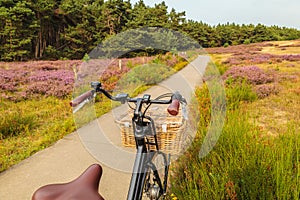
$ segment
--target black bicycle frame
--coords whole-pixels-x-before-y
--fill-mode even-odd
[[[137,200],[141,198],[143,190],[144,182],[146,177],[147,167],[146,162],[147,164],[147,151],[143,145],[137,147],[137,153],[135,161],[132,175],[131,180],[130,187],[128,193],[127,200]]]
[[[156,152],[150,152],[149,145],[155,145],[157,150],[159,150],[157,140],[155,127],[154,122],[150,117],[144,116],[141,110],[142,104],[142,100],[138,99],[132,120],[136,145],[137,152],[133,169],[130,186],[128,193],[127,200],[137,200],[141,199],[143,191],[144,184],[146,177],[148,169],[151,167],[155,174],[157,172],[156,167],[151,161]],[[154,137],[154,143],[150,143],[149,141],[145,141],[146,135],[150,135]],[[161,183],[160,177],[156,174],[157,175],[160,188],[164,190]],[[147,118],[147,122],[143,121]]]

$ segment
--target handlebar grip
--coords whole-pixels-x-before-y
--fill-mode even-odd
[[[167,110],[169,114],[173,115],[174,116],[178,115],[179,111],[180,101],[176,98],[172,98],[172,101]]]
[[[71,102],[70,100],[70,106],[75,107],[87,99],[88,99],[92,97],[94,93],[92,89],[91,91],[86,92],[72,100]]]

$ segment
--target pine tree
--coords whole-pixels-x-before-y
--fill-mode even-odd
[[[98,31],[102,33],[104,37],[107,37],[121,32],[124,28],[129,18],[129,14],[131,9],[131,5],[129,1],[117,0],[108,0],[103,4],[101,12],[101,15],[97,16],[96,22]]]
[[[24,1],[11,1],[8,0],[0,2],[0,23],[1,21],[0,30],[0,38],[1,36],[0,46],[1,60],[14,61],[27,59],[31,58],[32,48],[32,43],[35,37],[35,33],[38,27],[36,22],[34,13],[30,7],[30,2]]]
[[[95,24],[92,13],[93,6],[95,6],[94,1],[90,0],[64,0],[61,4],[59,8],[62,16],[67,25],[64,29],[63,34],[60,34],[60,39],[63,44],[62,52],[63,50],[62,56],[71,59],[82,58],[87,51],[92,50],[95,39],[94,37],[95,29]]]
[[[168,15],[169,19],[168,18],[168,23],[167,27],[172,29],[178,31],[182,29],[182,26],[185,22],[185,12],[181,12],[177,13],[173,7]]]
[[[55,0],[32,0],[32,7],[35,13],[35,14],[39,28],[37,33],[37,37],[34,42],[34,57],[37,59],[48,59],[50,58],[55,59],[59,58],[60,55],[57,49],[61,49],[60,33],[62,33],[67,23],[63,19],[60,8],[61,1]]]

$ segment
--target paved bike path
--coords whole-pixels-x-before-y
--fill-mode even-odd
[[[50,147],[43,150],[14,166],[0,174],[0,200],[23,200],[30,199],[34,191],[41,186],[52,183],[62,183],[71,181],[80,175],[86,168],[92,164],[97,163],[101,164],[103,168],[103,173],[100,184],[100,193],[108,200],[119,200],[126,199],[128,189],[131,176],[130,171],[132,167],[134,158],[134,149],[127,149],[122,147],[119,127],[114,123],[115,119],[119,112],[124,112],[125,107],[119,107],[104,115],[73,133],[66,136]],[[202,75],[209,60],[207,56],[200,56],[181,71],[162,82],[159,86],[155,86],[146,91],[154,97],[168,91],[180,91],[185,97],[189,96],[187,88],[194,88],[196,84],[200,84]],[[186,83],[182,84],[183,78]],[[124,150],[126,153],[124,157]]]

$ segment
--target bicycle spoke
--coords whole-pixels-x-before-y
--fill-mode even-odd
[[[143,194],[142,199],[145,200],[153,200],[164,199],[166,186],[165,184],[167,183],[165,179],[168,173],[167,171],[168,169],[168,161],[166,155],[162,153],[158,153],[156,152],[152,159],[152,160],[149,164],[149,168],[146,177],[143,190]]]

